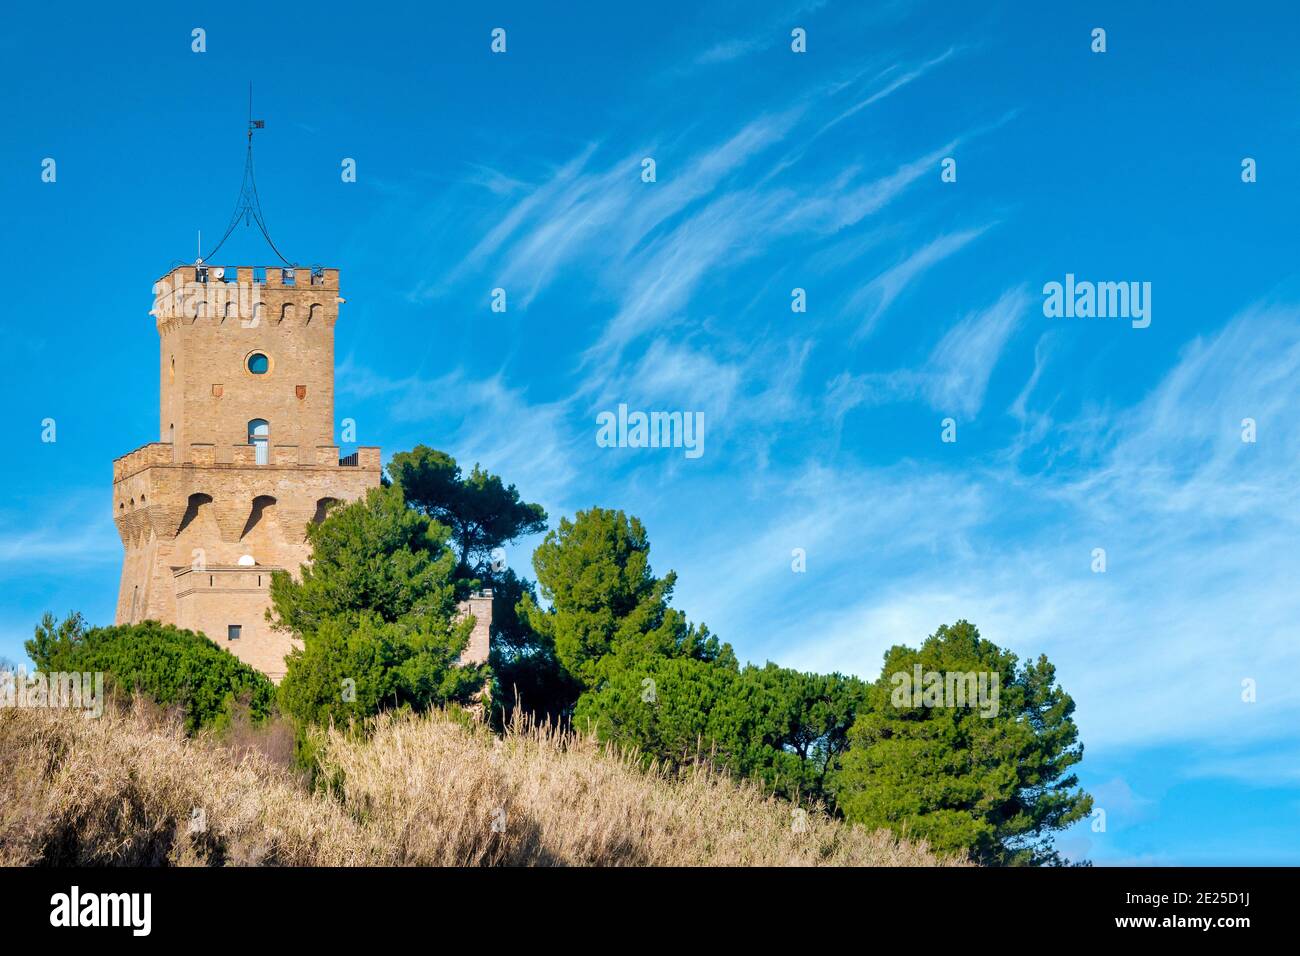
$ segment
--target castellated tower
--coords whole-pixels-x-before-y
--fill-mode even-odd
[[[342,460],[333,437],[333,336],[340,302],[337,270],[188,266],[175,269],[157,283],[154,313],[160,344],[160,439],[114,461],[114,515],[125,551],[116,615],[118,624],[152,619],[199,631],[276,680],[283,676],[291,638],[271,630],[264,613],[268,605],[271,570],[294,571],[310,557],[305,535],[308,522],[321,520],[330,503],[357,498],[380,483],[380,449],[366,446]]]
[[[310,556],[304,533],[309,522],[321,520],[330,503],[357,498],[380,483],[380,449],[366,446],[342,460],[333,438],[333,337],[340,302],[337,270],[185,266],[158,280],[154,311],[160,346],[160,439],[114,461],[113,509],[125,552],[116,615],[117,624],[153,619],[198,631],[278,681],[283,675],[291,638],[271,630],[263,612],[269,605],[270,572],[279,568],[293,572]]]
[[[114,461],[113,510],[125,551],[116,615],[119,625],[151,619],[198,631],[278,682],[294,640],[265,621],[272,570],[294,573],[311,557],[305,535],[308,523],[321,521],[331,503],[359,498],[381,482],[380,448],[364,447],[341,459],[333,437],[333,338],[341,299],[337,269],[197,266],[178,267],[156,283],[154,311],[160,346],[160,438]],[[477,622],[463,661],[487,661],[492,592],[480,592],[461,605],[461,613],[474,613]]]

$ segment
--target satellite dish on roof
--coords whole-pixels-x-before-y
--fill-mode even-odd
[[[255,566],[256,562],[253,556],[248,554],[245,554],[239,558],[237,564],[241,567],[248,567]]]

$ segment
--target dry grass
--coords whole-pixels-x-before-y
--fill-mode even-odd
[[[178,721],[160,721],[140,709],[90,720],[71,712],[4,708],[0,716],[0,865],[199,865],[222,864],[349,865],[385,862],[367,834],[331,799],[310,793],[296,777],[254,752],[236,758],[228,749],[185,738]],[[192,812],[201,809],[207,828],[191,834]]]
[[[323,778],[333,781],[331,793],[315,792],[255,746],[226,747],[211,740],[187,740],[177,726],[137,711],[108,713],[97,721],[68,713],[0,708],[0,864],[247,865],[821,865],[924,866],[950,863],[884,832],[868,833],[811,813],[795,827],[790,804],[704,768],[677,774],[640,770],[631,758],[613,754],[589,739],[566,736],[545,728],[516,726],[502,738],[441,714],[379,718],[365,741],[331,730],[318,741]],[[192,809],[202,808],[207,829],[190,832]]]

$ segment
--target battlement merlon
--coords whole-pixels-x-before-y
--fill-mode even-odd
[[[338,268],[312,267],[254,266],[224,266],[220,264],[200,263],[178,266],[158,278],[155,285],[165,284],[170,289],[180,288],[191,282],[204,283],[201,274],[206,270],[206,284],[241,282],[259,285],[274,289],[305,291],[312,289],[335,291],[339,290],[339,272]]]
[[[148,443],[113,461],[114,484],[152,467],[189,467],[242,468],[272,471],[287,469],[343,469],[376,472],[381,470],[381,449],[377,446],[360,446],[350,455],[340,457],[338,445],[319,445],[307,450],[296,445],[270,444],[267,464],[256,464],[256,447],[250,444],[221,446],[205,443],[191,443],[186,450],[166,442]]]

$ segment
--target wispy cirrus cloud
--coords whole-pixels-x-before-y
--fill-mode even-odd
[[[1300,691],[1286,675],[1300,674],[1300,646],[1294,639],[1300,601],[1290,583],[1300,576],[1300,558],[1289,544],[1300,530],[1292,455],[1300,428],[1286,410],[1300,403],[1300,306],[1266,305],[1245,310],[1216,334],[1194,341],[1145,398],[1115,414],[1102,437],[1064,455],[1070,465],[1031,473],[997,450],[956,465],[903,461],[889,467],[844,464],[786,478],[784,494],[773,494],[774,475],[760,494],[776,505],[733,544],[733,562],[705,561],[717,546],[708,541],[698,561],[680,562],[696,580],[688,592],[712,621],[769,635],[765,651],[788,666],[877,674],[881,654],[894,643],[914,644],[941,624],[965,617],[978,623],[985,637],[1025,655],[1048,654],[1076,701],[1083,738],[1100,751],[1191,742],[1223,751],[1195,772],[1244,780],[1264,767],[1259,753],[1300,717]],[[991,355],[1022,304],[1013,290],[987,330],[971,315],[935,351],[951,367],[968,348]],[[1255,411],[1263,426],[1257,443],[1242,442],[1242,409]],[[789,553],[794,546],[807,549],[807,576],[789,574]],[[772,595],[761,611],[746,611],[755,592]],[[815,588],[817,610],[810,616],[800,594]],[[979,381],[983,370],[956,373],[953,383]],[[1017,403],[1027,419],[1035,415],[1031,393]],[[1106,572],[1094,572],[1096,548],[1106,551]],[[1242,696],[1245,680],[1258,688],[1257,703]],[[743,500],[736,513],[751,515]]]
[[[563,509],[581,492],[580,476],[584,459],[595,447],[580,441],[573,429],[573,406],[570,400],[531,402],[525,389],[509,385],[503,372],[475,378],[458,368],[436,377],[407,376],[391,379],[357,364],[350,357],[338,366],[339,395],[378,402],[388,409],[387,430],[395,431],[420,426],[414,441],[428,441],[423,436],[432,429],[439,435],[438,444],[464,463],[479,463],[525,488],[549,509]],[[504,427],[483,427],[488,421]]]
[[[852,341],[858,341],[870,335],[881,317],[910,284],[932,267],[962,249],[985,232],[990,226],[986,225],[970,229],[945,233],[908,255],[906,259],[882,273],[850,297],[843,311],[850,317],[861,317],[852,337]]]
[[[825,0],[808,0],[783,11],[780,19],[771,18],[766,20],[763,27],[740,36],[724,37],[696,56],[693,62],[695,66],[710,66],[729,63],[736,60],[771,48],[777,44],[788,40],[791,20],[814,12],[825,6]]]
[[[870,106],[877,103],[925,75],[935,67],[950,59],[957,51],[954,46],[943,53],[896,76],[897,68],[892,68],[877,78],[883,85],[836,116],[825,124],[817,131],[817,135],[824,133]]]
[[[970,420],[980,411],[991,375],[1020,319],[1027,313],[1031,299],[1023,287],[1007,291],[989,307],[970,313],[947,331],[921,367],[881,373],[839,374],[828,383],[827,392],[835,412],[840,417],[859,405],[874,405],[920,398],[936,411]]]
[[[970,314],[947,332],[929,356],[920,386],[931,406],[937,410],[952,409],[965,417],[973,417],[982,406],[989,379],[1016,326],[1029,310],[1031,299],[1024,287],[1007,291],[993,306]]]
[[[678,323],[704,286],[792,241],[837,238],[887,208],[963,141],[961,136],[881,172],[878,157],[868,164],[850,158],[829,176],[793,176],[792,165],[827,128],[821,117],[825,107],[813,97],[795,97],[786,109],[768,111],[738,126],[729,134],[684,153],[698,136],[625,152],[602,164],[598,144],[589,144],[550,170],[536,186],[521,186],[519,173],[494,173],[488,180],[507,205],[443,281],[423,286],[420,298],[439,294],[473,276],[509,289],[512,304],[527,309],[562,276],[577,270],[596,279],[591,295],[614,300],[614,312],[582,359],[597,375],[608,371],[627,347],[648,332]],[[958,233],[919,255],[912,275],[973,237]],[[890,90],[900,90],[912,78],[948,58],[952,51],[896,78]],[[657,156],[658,182],[641,181],[641,159]],[[901,270],[879,286],[891,297],[899,293],[892,285],[907,278]],[[775,147],[793,144],[795,151],[773,156]]]
[[[769,34],[724,39],[698,55],[694,61],[696,65],[710,65],[729,62],[759,51],[770,48],[775,41]]]
[[[951,143],[875,179],[864,178],[856,168],[845,169],[837,180],[804,191],[793,187],[741,187],[720,193],[692,214],[661,232],[622,272],[623,284],[619,309],[585,357],[615,362],[625,347],[651,327],[674,323],[703,280],[724,263],[728,269],[767,252],[775,242],[799,235],[830,236],[884,209],[952,148]]]
[[[1138,499],[1155,504],[1167,514],[1229,517],[1263,511],[1293,512],[1300,499],[1300,487],[1286,476],[1294,474],[1294,449],[1300,440],[1300,427],[1293,412],[1300,397],[1300,311],[1288,304],[1264,303],[1243,311],[1213,335],[1199,337],[1187,345],[1178,364],[1143,401],[1112,416],[1100,438],[1110,448],[1103,468],[1081,476],[1070,486],[1071,494],[1106,501],[1120,513]],[[1255,421],[1257,441],[1243,442],[1244,419]]]

